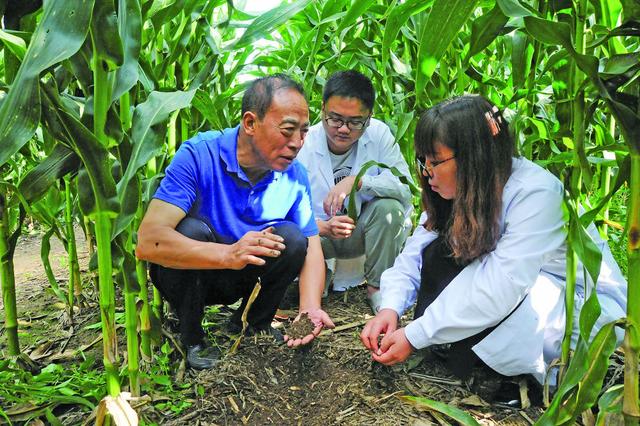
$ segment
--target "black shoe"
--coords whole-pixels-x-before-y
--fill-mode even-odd
[[[256,335],[268,335],[272,336],[277,344],[284,344],[284,337],[281,331],[269,325],[265,327],[260,327],[248,325],[245,331],[245,336],[249,337]],[[228,331],[233,334],[237,334],[241,333],[242,329],[241,325],[233,321],[229,321],[227,327]]]
[[[484,366],[478,366],[473,368],[471,375],[467,382],[472,392],[479,396],[484,400],[490,403],[495,402],[503,383],[503,379],[507,378],[501,375],[488,367],[483,365]]]
[[[203,344],[197,344],[195,345],[187,346],[187,363],[191,368],[199,370],[208,369],[212,368],[219,362],[219,356],[212,347],[207,347]]]
[[[429,346],[429,348],[430,352],[433,356],[441,361],[446,362],[449,358],[451,345],[449,344],[437,344],[439,345],[435,345]]]

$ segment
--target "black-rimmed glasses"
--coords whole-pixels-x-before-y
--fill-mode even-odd
[[[429,178],[433,178],[433,169],[438,166],[442,164],[455,158],[455,155],[446,159],[438,161],[433,161],[429,164],[426,164],[426,160],[416,157],[416,161],[421,174],[426,174]]]
[[[328,126],[334,128],[340,128],[346,124],[347,128],[350,130],[362,130],[366,126],[368,122],[372,115],[369,115],[366,119],[362,120],[356,120],[340,118],[335,117],[327,116],[326,115],[324,119]]]

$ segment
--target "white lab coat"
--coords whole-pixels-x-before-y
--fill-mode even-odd
[[[426,310],[423,316],[407,325],[405,331],[409,342],[416,348],[462,340],[497,324],[524,300],[510,316],[483,340],[473,347],[474,352],[488,365],[503,375],[531,374],[542,383],[550,362],[559,356],[565,321],[564,295],[566,283],[566,239],[562,209],[563,189],[559,180],[539,166],[523,158],[513,159],[512,173],[504,189],[501,223],[501,235],[494,251],[474,261],[464,268]],[[400,315],[415,302],[420,284],[420,275],[423,249],[436,238],[437,234],[418,226],[391,268],[386,271],[381,277],[382,308],[391,308]],[[603,310],[594,328],[594,334],[602,325],[625,316],[626,307],[626,283],[606,244],[592,227],[589,232],[604,256],[596,289]],[[574,319],[573,344],[577,340],[579,311],[584,302],[585,288],[581,265],[579,265]],[[426,218],[424,212],[419,223],[423,224]],[[586,289],[592,290],[591,279]]]
[[[324,212],[323,201],[329,192],[335,185],[332,165],[325,132],[321,121],[311,127],[305,138],[303,147],[298,154],[297,159],[307,168],[311,189],[313,209],[315,217],[322,220],[328,220],[329,216]],[[379,120],[371,118],[369,125],[357,142],[357,154],[351,171],[351,175],[357,175],[364,163],[371,160],[395,167],[411,180],[411,174],[397,144],[388,126]],[[405,217],[409,220],[412,210],[412,199],[409,187],[401,182],[389,170],[373,166],[367,170],[361,181],[362,185],[357,194],[356,207],[358,214],[361,210],[361,205],[375,197],[384,197],[397,199],[405,208]]]

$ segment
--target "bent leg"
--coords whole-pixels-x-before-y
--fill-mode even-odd
[[[205,301],[207,297],[207,289],[204,283],[202,271],[194,270],[183,270],[167,268],[156,264],[150,264],[150,274],[152,282],[176,312],[179,320],[179,327],[182,343],[188,347],[199,343],[203,338],[205,334],[201,324],[204,314]],[[200,241],[215,242],[215,236],[212,230],[203,221],[190,217],[186,217],[177,225],[176,230],[189,238]]]
[[[428,307],[460,272],[465,266],[457,264],[450,254],[451,250],[443,237],[440,236],[423,250],[422,257],[421,283],[418,294],[414,317],[416,319],[422,316]],[[496,328],[490,327],[477,334],[457,342],[452,342],[447,358],[447,366],[452,373],[462,379],[467,379],[476,365],[485,365],[471,348],[482,340]]]
[[[305,260],[308,241],[297,226],[292,223],[286,222],[275,227],[274,233],[283,237],[286,248],[277,258],[265,258],[266,264],[261,266],[251,265],[245,268],[246,274],[253,278],[249,285],[244,285],[243,303],[233,316],[231,320],[237,324],[241,324],[241,316],[258,276],[261,280],[261,291],[251,307],[247,317],[248,323],[258,329],[267,329],[270,325],[272,320],[289,284],[299,275]]]
[[[387,269],[391,267],[404,245],[409,230],[405,225],[404,208],[399,201],[389,198],[375,198],[363,206],[362,212],[358,220],[357,227],[362,227],[363,232],[365,257],[364,272],[368,285],[379,288],[381,275]]]

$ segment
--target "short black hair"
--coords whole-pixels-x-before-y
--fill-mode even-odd
[[[241,113],[243,116],[245,112],[250,111],[255,112],[260,120],[264,117],[272,102],[274,95],[278,90],[287,89],[291,89],[296,91],[302,95],[306,99],[304,89],[300,83],[283,73],[275,74],[259,78],[253,81],[246,90],[242,99]]]
[[[331,97],[336,96],[348,98],[354,98],[360,100],[369,111],[373,110],[375,99],[375,91],[371,80],[363,74],[355,70],[337,71],[329,77],[324,87],[323,96],[323,103],[326,103]]]

